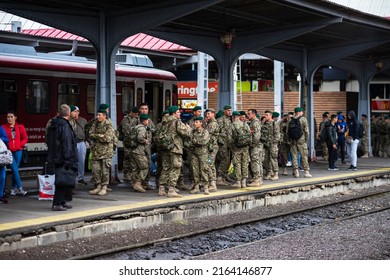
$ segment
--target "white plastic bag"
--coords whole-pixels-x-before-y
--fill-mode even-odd
[[[55,183],[54,185],[55,179],[55,175],[38,175],[39,191],[39,200],[53,200],[55,188]]]

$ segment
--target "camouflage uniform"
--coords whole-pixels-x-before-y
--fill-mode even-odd
[[[378,155],[379,157],[379,141],[380,137],[379,133],[379,129],[378,125],[380,121],[380,118],[374,118],[371,123],[371,128],[372,150],[373,156],[377,157]]]
[[[148,161],[147,160],[148,165],[149,173],[148,171],[147,177],[143,182],[143,187],[148,187],[148,182],[150,178],[151,172],[152,151],[152,143],[150,142],[146,147],[146,154]],[[149,119],[148,125],[146,128],[146,129],[148,133],[148,139],[153,139],[153,137],[155,133],[155,125],[152,120],[153,119]],[[141,123],[140,119],[138,119],[138,123]]]
[[[217,155],[219,165],[217,170],[218,178],[217,184],[222,184],[226,185],[227,181],[230,181],[228,177],[228,172],[231,160],[232,138],[232,123],[230,117],[224,115],[217,120],[220,128],[220,134],[219,138],[224,141],[223,146],[220,140],[220,146]],[[224,183],[222,177],[226,180]]]
[[[209,183],[208,172],[209,167],[208,158],[208,146],[210,139],[210,135],[208,131],[202,127],[200,128],[195,128],[192,132],[191,142],[193,147],[191,151],[192,154],[191,159],[191,164],[194,182],[194,189],[191,193],[199,193],[199,184],[201,183],[204,188],[205,194],[208,194],[208,187]]]
[[[131,129],[137,125],[138,123],[138,118],[132,118],[129,113],[123,119],[118,127],[119,137],[119,141],[120,139],[123,143],[124,152],[123,169],[124,180],[129,181],[133,180],[132,179],[131,174],[132,174],[131,167],[131,146],[130,148],[131,142],[130,135]]]
[[[191,137],[191,128],[187,127],[178,119],[174,116],[171,115],[166,118],[162,125],[169,125],[168,132],[173,140],[172,139],[173,148],[169,150],[163,152],[162,159],[162,165],[163,169],[160,178],[159,182],[160,188],[167,186],[171,189],[171,188],[175,188],[176,185],[181,172],[182,163],[183,147],[183,138],[187,137]]]
[[[277,159],[278,155],[278,146],[280,139],[280,129],[278,124],[273,120],[267,121],[262,125],[261,130],[261,141],[264,147],[264,151],[265,155],[263,164],[267,174],[264,179],[278,180],[278,163]]]
[[[305,171],[305,177],[311,177],[310,171],[310,167],[308,161],[308,148],[307,144],[309,139],[309,128],[307,119],[302,115],[299,119],[301,126],[302,131],[302,135],[299,139],[295,140],[290,138],[288,134],[287,135],[288,142],[290,142],[290,150],[292,158],[293,175],[296,177],[299,177],[298,162],[298,151],[301,156],[301,162]],[[295,114],[293,118],[298,118]],[[290,120],[287,125],[289,127]]]
[[[286,167],[286,164],[288,160],[288,154],[290,151],[290,145],[288,141],[287,132],[287,125],[288,121],[281,121],[279,126],[280,128],[280,140],[281,138],[280,145],[280,152],[283,159],[282,162],[283,171],[283,175],[288,175]]]
[[[249,124],[250,129],[252,134],[252,141],[251,145],[249,149],[250,161],[250,165],[254,181],[258,181],[261,186],[263,174],[263,163],[261,159],[261,149],[262,147],[260,143],[261,131],[261,123],[258,118],[254,118]]]
[[[143,183],[146,179],[149,173],[149,167],[147,155],[147,150],[151,140],[149,137],[150,135],[146,128],[143,124],[139,124],[131,131],[135,134],[132,139],[135,139],[135,143],[133,143],[131,150],[131,160],[132,172],[131,176],[134,183],[133,187],[136,191],[145,192],[144,188],[141,186],[145,185]]]
[[[364,129],[364,134],[361,140],[361,146],[363,154],[364,157],[368,157],[369,152],[368,145],[368,122],[369,121],[365,120],[361,122],[363,123],[362,124]]]
[[[327,143],[326,141],[321,141],[321,138],[320,141],[322,152],[323,159],[326,160],[329,158],[329,155]],[[321,122],[319,126],[320,136],[321,134],[322,129],[325,129],[325,123],[327,122]]]
[[[161,175],[162,169],[162,157],[164,150],[162,150],[159,146],[157,142],[154,138],[154,141],[156,149],[156,172],[155,176],[157,187],[159,186],[159,180]],[[159,133],[164,121],[169,115],[167,114],[163,116],[162,121],[156,124],[155,129],[155,133],[154,137]]]
[[[387,124],[386,120],[381,117],[379,121],[377,123],[379,137],[379,157],[386,157],[387,155],[387,146],[386,148],[387,143],[387,139],[388,133],[387,128]]]
[[[114,152],[114,139],[116,136],[116,132],[110,120],[106,119],[105,121],[99,122],[96,120],[91,126],[89,130],[89,138],[91,142],[90,150],[92,154],[92,174],[94,182],[95,187],[100,186],[106,189],[109,183],[110,171],[111,163]]]
[[[217,189],[216,185],[217,175],[215,163],[217,155],[219,149],[218,140],[220,128],[217,121],[214,119],[209,119],[206,125],[206,129],[207,129],[210,135],[210,139],[208,147],[208,155],[209,159],[208,166],[209,187],[209,191],[216,191]]]
[[[241,130],[243,126],[246,126],[249,131],[250,129],[247,123],[242,121],[238,119],[238,120],[234,121],[232,125],[232,140],[233,140],[231,145],[232,149],[232,161],[234,169],[234,174],[237,181],[232,187],[239,187],[246,188],[246,179],[248,178],[249,156],[249,146],[237,147],[236,143],[238,135],[237,130]]]

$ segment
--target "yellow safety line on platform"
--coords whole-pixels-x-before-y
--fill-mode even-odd
[[[205,198],[205,194],[199,194],[195,195],[191,195],[187,197],[177,198],[167,198],[142,202],[123,205],[99,208],[95,209],[75,212],[74,211],[57,215],[52,215],[39,218],[29,219],[21,221],[0,224],[0,232],[13,229],[51,223],[97,215],[126,210],[130,210],[145,207],[162,205],[171,202],[181,201],[184,202],[190,201],[201,198]],[[372,175],[390,171],[390,168],[381,168],[381,169],[362,171],[352,171],[348,173],[333,174],[329,176],[306,178],[294,178],[290,176],[292,178],[287,182],[277,182],[264,185],[260,188],[248,187],[244,189],[236,189],[218,190],[218,192],[212,193],[206,197],[222,196],[227,194],[242,193],[255,190],[265,190],[277,187],[288,186],[294,183],[291,187],[298,185],[310,183],[321,183],[322,181],[326,181],[338,179],[350,179],[366,175]]]

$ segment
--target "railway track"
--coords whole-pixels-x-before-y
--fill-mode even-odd
[[[339,222],[348,219],[353,219],[361,216],[368,215],[390,209],[390,205],[373,206],[372,209],[367,208],[361,209],[362,208],[354,209],[353,204],[366,199],[374,199],[381,196],[389,196],[390,190],[382,190],[368,194],[363,194],[339,200],[336,202],[329,202],[279,214],[269,215],[265,217],[238,221],[229,223],[211,228],[194,231],[170,237],[158,239],[152,241],[139,243],[128,246],[119,247],[100,252],[82,256],[76,256],[71,259],[115,259],[119,258],[138,259],[187,259],[193,256],[199,256],[202,252],[207,253],[237,246],[246,243],[255,241],[302,228],[327,223]],[[194,250],[194,244],[209,244],[204,246],[203,250]],[[231,238],[233,230],[237,234],[238,238]],[[198,242],[200,238],[203,242]]]

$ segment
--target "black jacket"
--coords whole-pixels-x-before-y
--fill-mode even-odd
[[[73,130],[68,120],[64,118],[60,117],[56,117],[52,119],[51,124],[48,129],[47,135],[47,139],[48,151],[47,160],[49,168],[56,168],[60,167],[65,166],[65,168],[71,168],[77,170],[77,153],[76,149],[77,147],[75,135]],[[49,175],[55,170],[48,170]]]
[[[326,135],[327,133],[326,141],[328,145],[332,146],[332,145],[337,143],[337,129],[336,125],[332,125],[331,121],[330,120],[326,122],[325,125]]]
[[[358,121],[354,112],[355,111],[352,111],[348,112],[349,117],[348,128],[349,130],[348,135],[352,137],[353,139],[354,140],[359,138],[359,121]]]

